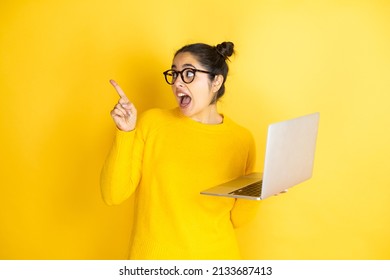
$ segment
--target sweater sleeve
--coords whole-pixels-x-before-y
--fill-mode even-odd
[[[111,150],[109,152],[102,169],[100,179],[101,190],[103,199],[107,205],[115,205],[123,202],[133,194],[140,180],[141,168],[141,157],[143,142],[137,130],[129,132],[125,132],[117,130]]]
[[[234,229],[240,227],[248,223],[255,218],[259,205],[259,201],[255,200],[256,201],[244,199],[236,199],[233,207],[231,211],[231,219]],[[256,152],[255,143],[252,135],[250,134],[248,142],[248,148],[249,146],[248,152],[245,173],[247,175],[254,172],[256,160]]]

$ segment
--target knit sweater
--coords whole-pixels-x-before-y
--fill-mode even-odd
[[[222,124],[214,125],[203,124],[186,117],[177,108],[170,110],[153,109],[147,111],[140,116],[135,130],[128,132],[117,130],[113,145],[104,164],[101,176],[101,187],[103,198],[108,205],[119,204],[131,196],[135,196],[135,206],[133,230],[130,242],[130,259],[239,259],[240,255],[234,229],[254,216],[258,202],[239,199],[201,195],[200,191],[253,171],[255,160],[255,145],[251,133],[225,116]]]

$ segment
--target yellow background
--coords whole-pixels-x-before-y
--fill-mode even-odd
[[[170,108],[175,105],[170,89],[165,83],[162,72],[170,67],[174,51],[185,44],[199,41],[214,44],[229,40],[235,42],[237,54],[232,60],[226,95],[220,105],[221,111],[252,131],[256,139],[259,155],[256,169],[262,170],[267,124],[317,111],[321,113],[314,177],[286,194],[263,201],[255,221],[236,232],[246,259],[390,259],[390,114],[390,5],[388,1],[264,1],[187,1],[77,0],[59,1],[37,0],[2,0],[0,6],[0,165],[0,259],[121,259],[126,257],[131,221],[131,200],[119,206],[109,207],[101,201],[99,186],[100,168],[111,144],[114,128],[109,112],[118,99],[108,80],[112,78],[117,80],[141,112],[152,107]],[[250,236],[258,238],[253,248],[247,241]]]

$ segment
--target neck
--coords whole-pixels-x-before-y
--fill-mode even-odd
[[[200,114],[191,117],[191,118],[196,121],[205,124],[221,124],[223,121],[223,117],[218,112],[216,104],[212,104]]]

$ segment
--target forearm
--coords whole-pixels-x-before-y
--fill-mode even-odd
[[[133,170],[137,168],[137,164],[133,159],[133,153],[135,141],[135,131],[129,132],[124,132],[118,130],[112,146],[103,166],[100,179],[101,189],[103,200],[109,205],[119,204],[128,198],[134,191],[138,182],[137,177]]]

